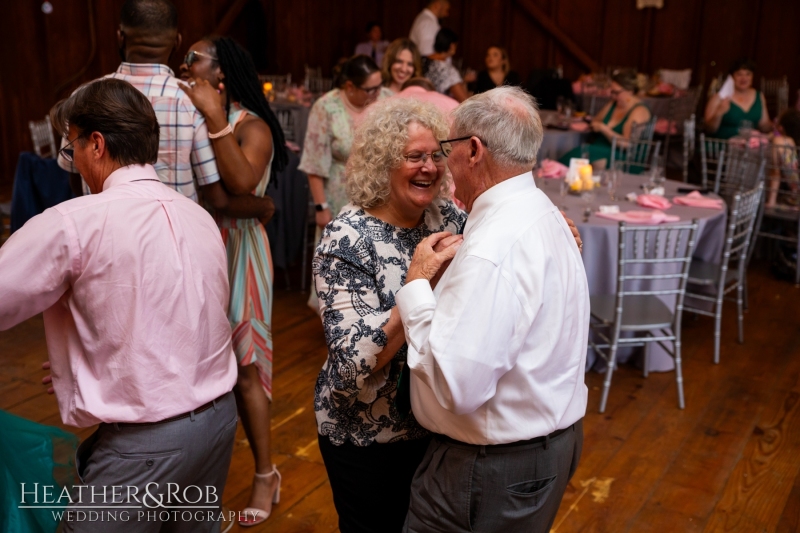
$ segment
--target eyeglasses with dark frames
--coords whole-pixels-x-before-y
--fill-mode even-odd
[[[424,166],[429,158],[436,167],[443,166],[446,164],[445,155],[440,151],[436,151],[431,153],[417,152],[413,152],[403,155],[404,159],[416,167]]]
[[[383,85],[381,84],[380,84],[373,87],[362,87],[358,86],[357,88],[360,90],[364,91],[366,93],[371,96],[381,89]]]
[[[211,55],[207,54],[194,50],[190,50],[184,58],[184,63],[188,66],[186,67],[191,67],[194,63],[198,61],[203,57],[208,58],[214,61],[218,61],[218,58]]]
[[[487,148],[489,147],[487,143],[482,139],[473,135],[463,137],[454,139],[452,139],[439,141],[441,151],[445,157],[449,157],[449,156],[453,149],[452,143],[467,140],[475,137]]]
[[[73,162],[74,158],[74,149],[70,148],[76,141],[82,137],[82,134],[77,137],[72,141],[71,141],[59,150],[58,152],[65,160],[69,162]]]

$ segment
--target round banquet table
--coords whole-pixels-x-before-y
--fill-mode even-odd
[[[574,221],[580,232],[583,243],[583,257],[590,295],[615,295],[616,287],[618,244],[618,222],[596,216],[600,205],[619,205],[620,211],[643,210],[649,209],[623,199],[630,192],[641,192],[640,185],[646,178],[623,173],[615,195],[616,201],[610,201],[606,188],[595,188],[595,198],[591,204],[592,214],[585,223],[583,216],[586,203],[580,196],[567,195],[564,199],[559,195],[561,179],[537,179],[537,184],[556,206],[566,206],[566,215]],[[699,224],[693,257],[708,262],[719,263],[724,244],[726,220],[726,209],[717,210],[684,206],[674,204],[664,212],[681,217],[679,223],[697,219]],[[648,371],[669,371],[674,369],[674,360],[656,343],[648,343],[649,355]],[[665,197],[671,200],[674,196],[685,194],[676,192],[678,187],[686,187],[684,183],[667,180],[665,184]],[[625,362],[636,352],[632,349],[618,351],[618,361]],[[595,365],[597,357],[590,349],[587,359],[587,370]],[[600,359],[595,369],[604,370],[604,362]],[[674,297],[670,306],[674,309]]]
[[[548,124],[558,121],[559,117],[557,111],[545,110],[540,110],[540,116],[545,127],[543,140],[537,158],[538,163],[546,159],[557,160],[562,156],[574,148],[581,145],[588,133],[583,133],[573,130],[566,130],[547,127]]]

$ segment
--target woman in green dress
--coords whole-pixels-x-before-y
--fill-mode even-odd
[[[611,94],[612,98],[597,114],[591,123],[591,128],[595,132],[594,139],[590,144],[575,148],[560,158],[560,162],[568,166],[571,158],[579,158],[587,151],[590,162],[600,167],[606,167],[610,161],[612,139],[617,138],[618,143],[623,139],[629,139],[634,124],[642,124],[648,122],[651,118],[651,113],[644,103],[635,94],[637,89],[636,72],[632,70],[622,70],[615,73],[611,79]]]
[[[764,132],[769,132],[772,125],[769,118],[766,104],[763,94],[752,87],[755,66],[753,62],[743,59],[735,62],[730,71],[734,84],[734,94],[728,98],[721,98],[717,93],[709,99],[704,116],[707,130],[712,137],[726,140],[738,135],[740,128],[745,124]]]

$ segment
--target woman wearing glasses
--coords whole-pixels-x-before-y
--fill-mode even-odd
[[[410,483],[428,445],[429,437],[410,412],[407,374],[401,381],[407,350],[399,314],[394,309],[394,294],[401,288],[415,246],[426,236],[441,231],[460,233],[467,216],[449,200],[449,184],[445,173],[446,161],[438,140],[447,138],[448,128],[445,118],[432,104],[413,99],[393,98],[377,103],[363,119],[357,131],[347,166],[347,195],[349,201],[324,231],[312,264],[329,354],[315,386],[315,407],[320,447],[332,488],[341,532],[401,532],[408,506]]]
[[[315,244],[319,240],[322,230],[347,202],[345,187],[345,166],[349,156],[355,127],[370,104],[391,94],[382,84],[382,78],[380,70],[373,60],[365,55],[355,55],[337,68],[335,79],[337,87],[324,95],[314,103],[309,115],[302,156],[299,168],[308,175],[309,185],[316,211],[317,231],[315,237]],[[312,282],[312,288],[308,304],[315,312],[319,312],[318,305]]]
[[[268,238],[263,226],[257,219],[234,219],[215,213],[228,254],[230,285],[229,319],[233,332],[233,347],[240,364],[237,384],[234,390],[241,419],[255,459],[255,475],[245,520],[240,521],[241,526],[253,526],[267,519],[280,494],[280,474],[272,463],[270,452],[270,406],[272,395],[272,347],[271,324],[272,300],[272,266]],[[219,170],[225,180],[235,179],[256,196],[264,196],[271,172],[281,170],[288,160],[281,129],[262,92],[255,67],[249,54],[228,37],[199,41],[192,46],[181,68],[181,77],[189,83],[183,89],[206,118]]]
[[[593,163],[602,161],[601,166],[609,165],[611,154],[611,140],[616,137],[618,145],[623,140],[630,139],[634,124],[643,124],[651,120],[651,113],[644,103],[635,95],[637,88],[636,72],[632,68],[615,72],[611,78],[611,92],[612,98],[593,119],[590,125],[595,134],[594,140],[585,147],[577,147],[560,158],[561,162],[568,165],[571,158],[579,158],[583,156],[583,152],[588,151],[589,160]],[[630,170],[635,173],[635,168]]]

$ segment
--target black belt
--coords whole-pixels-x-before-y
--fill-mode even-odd
[[[114,425],[118,427],[128,427],[151,426],[172,422],[190,417],[203,412],[213,407],[225,397],[229,393],[225,393],[219,397],[206,403],[195,409],[189,412],[177,415],[169,418],[154,422],[128,422],[112,423],[109,425]]]
[[[538,444],[545,444],[566,432],[574,429],[574,424],[566,428],[557,430],[546,436],[538,437],[526,440],[499,444],[481,445],[462,442],[442,434],[434,434],[434,437],[444,442],[461,446],[481,448],[487,451],[507,449]]]

